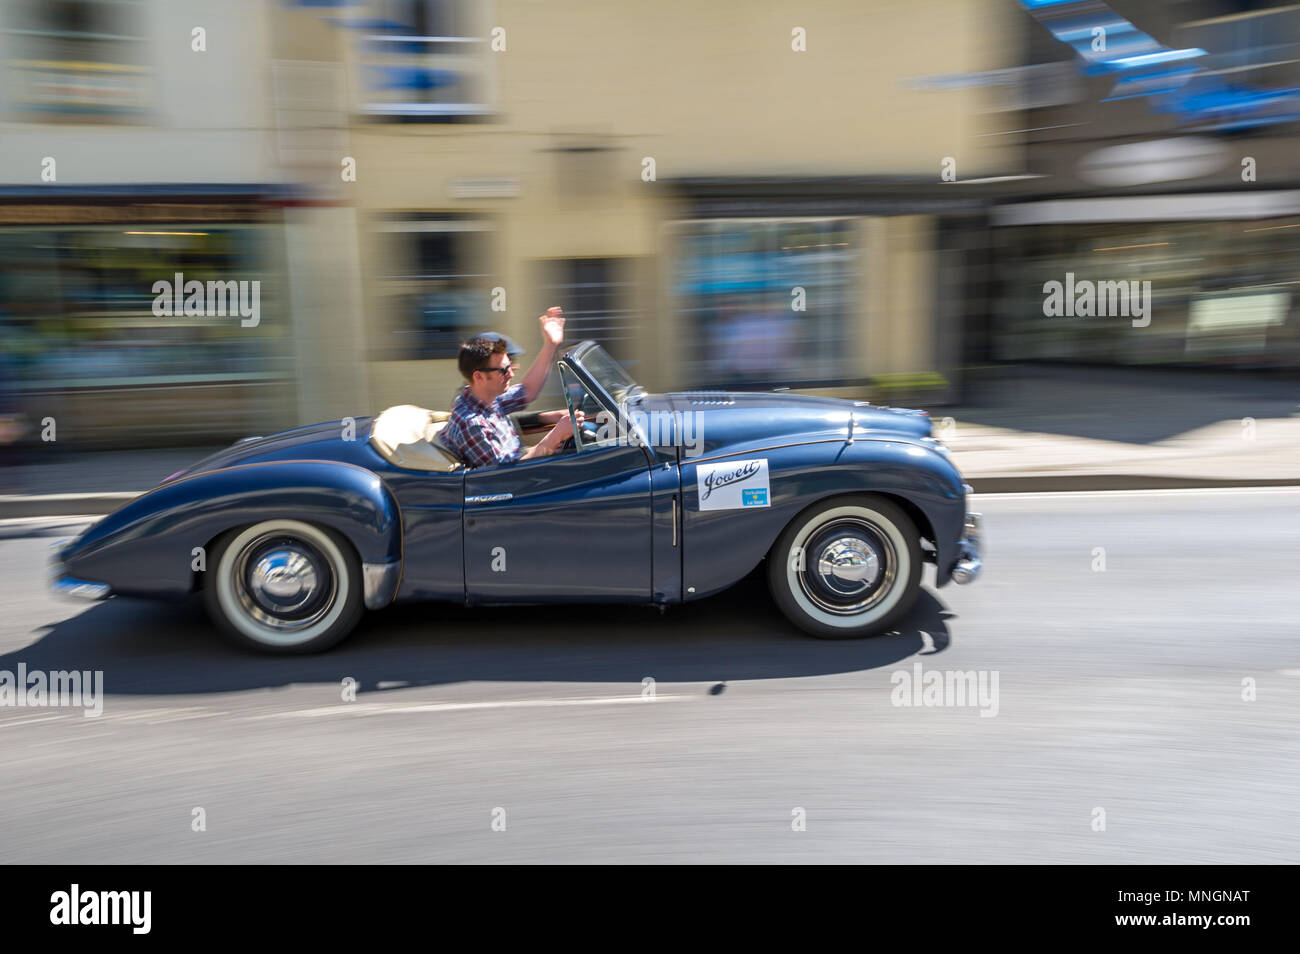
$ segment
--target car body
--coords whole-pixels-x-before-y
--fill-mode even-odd
[[[793,621],[818,636],[867,636],[897,619],[915,597],[922,561],[935,563],[935,585],[974,580],[981,568],[979,516],[966,513],[967,489],[924,412],[787,393],[697,392],[647,394],[595,343],[586,341],[565,351],[556,363],[569,411],[587,416],[565,453],[500,466],[466,469],[437,439],[445,414],[407,405],[370,417],[328,422],[243,440],[181,472],[104,518],[55,552],[55,590],[83,597],[184,598],[200,590],[220,627],[242,644],[271,651],[298,652],[321,650],[344,636],[362,612],[409,600],[448,600],[468,604],[595,602],[674,604],[705,598],[734,584],[768,559],[774,595]]]

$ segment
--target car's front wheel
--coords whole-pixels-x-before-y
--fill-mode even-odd
[[[364,609],[360,561],[347,541],[320,527],[300,521],[275,519],[230,532],[219,540],[211,557],[212,574],[203,587],[206,609],[221,632],[241,646],[273,653],[313,653],[329,648],[345,637],[360,619]]]
[[[831,500],[803,511],[784,531],[769,555],[768,577],[773,597],[788,618],[807,633],[823,638],[852,638],[874,635],[886,630],[910,609],[920,590],[921,557],[916,525],[899,506],[881,497],[864,495]]]

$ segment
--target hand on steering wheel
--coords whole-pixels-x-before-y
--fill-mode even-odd
[[[584,419],[583,412],[579,411],[575,414],[579,431],[586,442],[595,442],[598,438],[598,428],[595,422]],[[569,451],[576,449],[575,438],[572,434],[559,445],[558,450]]]

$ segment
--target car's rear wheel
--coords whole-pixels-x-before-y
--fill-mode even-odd
[[[329,530],[300,521],[277,519],[262,522],[224,535],[218,542],[210,564],[214,569],[203,587],[205,607],[220,631],[240,646],[272,653],[310,653],[325,650],[343,639],[357,623],[364,610],[360,561],[349,543]]]
[[[884,498],[866,495],[833,499],[802,512],[784,531],[769,555],[768,577],[773,597],[786,616],[804,631],[821,638],[854,638],[875,635],[888,629],[910,609],[919,592],[921,567],[920,543],[915,524],[899,506]]]

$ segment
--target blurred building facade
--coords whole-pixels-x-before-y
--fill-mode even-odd
[[[285,201],[292,195],[276,163],[263,71],[271,55],[269,7],[253,0],[225,3],[69,0],[8,0],[0,5],[0,113],[0,329],[5,357],[5,405],[22,410],[31,440],[52,420],[58,445],[141,442],[200,443],[295,421],[295,319],[286,288]],[[259,321],[243,326],[239,318],[156,314],[154,284],[181,281],[258,281]]]
[[[1026,171],[1037,177],[1009,190],[992,212],[992,278],[997,298],[985,341],[985,358],[1002,362],[1073,362],[1140,367],[1206,368],[1293,373],[1300,365],[1300,140],[1300,6],[1236,0],[1193,0],[1035,4],[1021,0],[1027,10],[1021,62],[1052,80],[1022,114]],[[1064,281],[1068,272],[1076,280],[1150,283],[1150,323],[1146,326],[1044,314],[1044,283]]]
[[[1,0],[0,323],[4,407],[59,420],[61,441],[203,443],[407,403],[447,408],[459,386],[455,348],[477,329],[505,331],[536,352],[536,316],[555,303],[569,315],[570,339],[597,338],[649,388],[782,387],[918,404],[960,399],[963,368],[1023,360],[1296,368],[1300,353],[1289,283],[1300,264],[1300,149],[1286,100],[1266,91],[1293,87],[1300,19],[1293,10],[1236,10],[1208,1],[1119,5],[972,0],[726,4],[423,0]],[[1153,325],[1140,329],[1044,316],[1042,285],[1069,272],[1081,278],[1152,280]],[[1203,94],[1170,99],[1183,67],[1131,76],[1068,40],[1095,17],[1207,54],[1195,58]],[[155,281],[258,280],[261,313],[255,328],[228,317],[154,314]],[[1239,173],[1247,155],[1259,168],[1249,183]]]
[[[277,32],[303,39],[305,51],[328,49],[322,29],[339,36],[348,100],[319,105],[348,115],[347,141],[328,151],[330,187],[356,206],[364,305],[369,409],[403,401],[446,408],[461,383],[453,362],[458,343],[475,331],[494,327],[537,349],[536,316],[555,303],[566,308],[570,339],[597,338],[651,389],[706,386],[787,387],[864,395],[881,382],[921,387],[940,400],[955,379],[967,311],[988,306],[974,258],[987,246],[985,204],[963,184],[944,181],[945,159],[967,180],[1016,173],[1020,157],[1013,140],[996,133],[1015,124],[1004,88],[984,86],[942,90],[907,81],[933,70],[982,71],[1005,66],[1017,52],[1021,13],[1003,2],[819,3],[793,10],[784,3],[635,5],[598,2],[408,0],[343,5],[302,0],[277,17]],[[339,156],[355,159],[356,181],[340,183]]]
[[[985,248],[981,202],[943,171],[977,179],[1015,171],[1019,155],[999,129],[1011,120],[1000,88],[935,89],[907,81],[933,67],[973,72],[1004,66],[1016,52],[1017,11],[1000,2],[817,4],[793,13],[782,3],[717,6],[446,0],[237,0],[218,6],[194,0],[6,0],[0,4],[0,34],[6,72],[0,189],[0,241],[7,247],[0,296],[9,377],[31,425],[49,415],[73,443],[204,442],[412,402],[445,408],[461,382],[453,364],[458,343],[477,329],[496,328],[537,349],[536,316],[553,303],[566,307],[572,340],[596,337],[651,388],[784,386],[858,395],[895,378],[939,400],[951,391],[979,270],[964,258]],[[180,274],[184,281],[259,280],[262,316],[252,329],[231,318],[153,314],[153,282]]]

